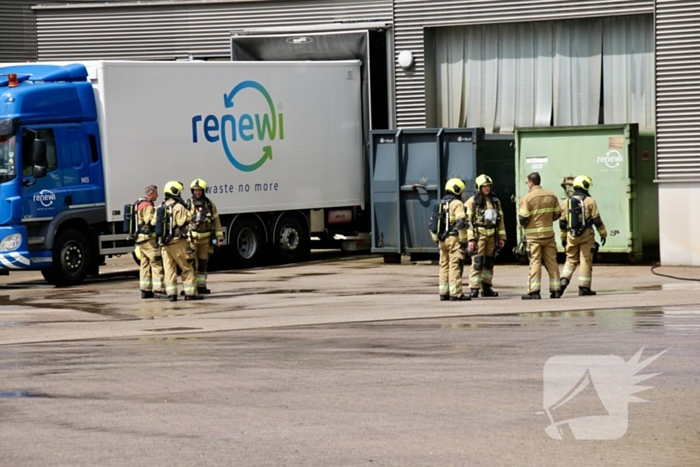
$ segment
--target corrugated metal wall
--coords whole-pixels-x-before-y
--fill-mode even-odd
[[[45,0],[0,0],[0,62],[12,62],[17,61],[21,62],[37,60],[37,42],[36,19],[32,6],[38,3],[49,5],[57,3],[66,3],[65,1]],[[102,0],[73,0],[73,3],[79,4],[97,2]],[[119,0],[125,2],[140,0]]]
[[[167,59],[184,58],[191,54],[195,57],[228,57],[230,53],[230,30],[242,28],[307,25],[347,21],[391,20],[392,0],[310,0],[304,1],[271,1],[245,2],[227,1],[146,3],[130,6],[91,5],[87,7],[63,6],[36,7],[39,60],[86,59]]]
[[[24,0],[0,0],[0,17],[2,24],[0,28],[0,62],[12,62],[16,61],[21,62],[35,60],[37,55],[36,40],[36,30],[35,26],[34,15],[31,10],[31,2]]]
[[[700,181],[700,2],[696,0],[656,0],[656,46],[657,156],[657,178],[661,181]]]
[[[456,0],[394,0],[394,29],[396,58],[402,50],[411,51],[415,58],[415,65],[407,71],[402,70],[396,63],[396,101],[397,123],[398,127],[425,127],[426,121],[424,42],[424,27],[434,25],[459,25],[534,21],[654,13],[654,0]]]

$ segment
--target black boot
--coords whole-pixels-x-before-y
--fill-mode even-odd
[[[562,296],[569,283],[570,283],[570,279],[563,277],[565,278],[561,278],[561,290]]]
[[[491,285],[482,283],[482,294],[481,292],[482,297],[498,297],[499,294],[493,290]]]
[[[449,301],[450,297],[449,295],[439,295],[440,301]]]
[[[450,296],[450,301],[470,301],[471,299],[472,298],[468,295],[464,295],[464,294],[458,297]]]
[[[177,295],[172,295],[168,296],[169,301],[173,302],[177,301]]]
[[[141,299],[149,299],[154,298],[154,293],[151,291],[141,291]]]
[[[211,293],[210,289],[209,289],[205,287],[198,287],[197,290],[198,294],[202,295],[203,294],[209,294]]]
[[[204,298],[203,296],[199,295],[191,295],[193,296],[188,295],[184,297],[186,301],[193,300],[203,300]]]
[[[479,289],[470,289],[470,298],[478,298],[479,293]]]
[[[522,300],[533,300],[537,299],[537,300],[541,299],[541,296],[539,292],[532,292],[534,293],[530,293],[522,295]]]
[[[562,296],[562,292],[560,291],[550,292],[550,298],[555,299],[557,299],[561,297]]]
[[[583,287],[579,287],[579,290],[578,295],[581,296],[590,296],[597,295],[597,293],[589,288]]]

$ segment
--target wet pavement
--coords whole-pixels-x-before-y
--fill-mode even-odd
[[[427,264],[384,265],[377,257],[332,257],[302,265],[215,273],[210,278],[211,296],[199,303],[139,300],[133,267],[124,261],[98,280],[70,289],[49,288],[30,272],[0,279],[0,417],[2,465],[149,465],[393,465],[697,465],[700,458],[700,283],[653,276],[647,267],[600,266],[593,271],[597,297],[579,297],[568,291],[561,300],[520,301],[527,268],[503,265],[495,271],[499,297],[452,304],[437,302],[436,266]],[[606,427],[618,422],[618,432],[607,439],[587,439],[575,424],[558,422],[605,414],[593,436],[603,436]],[[568,399],[548,399],[553,387],[564,379],[575,390]],[[692,268],[660,268],[669,274],[700,278],[700,272]],[[586,361],[588,380],[578,380],[576,361]],[[555,440],[545,430],[556,421],[564,440]],[[647,402],[628,402],[635,386],[650,388],[633,394]],[[610,389],[625,387],[624,398]],[[610,374],[628,378],[611,383]],[[643,381],[639,375],[657,375]]]

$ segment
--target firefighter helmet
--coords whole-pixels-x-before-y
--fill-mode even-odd
[[[493,184],[493,180],[487,175],[486,174],[482,174],[477,177],[475,183],[476,181],[476,186],[477,190],[480,190],[482,186],[487,185],[491,185]]]
[[[457,178],[453,178],[448,180],[445,186],[445,191],[453,194],[459,196],[463,192],[466,187],[465,183],[461,179]]]
[[[574,179],[572,184],[574,188],[581,188],[587,191],[588,191],[593,184],[592,179],[589,177],[585,175],[582,175],[578,176]]]
[[[164,187],[164,194],[167,196],[172,196],[176,197],[181,195],[183,188],[182,182],[175,181],[171,181],[166,183]]]
[[[202,179],[197,179],[193,180],[190,186],[190,188],[192,192],[197,188],[201,189],[205,192],[207,188],[207,183]]]

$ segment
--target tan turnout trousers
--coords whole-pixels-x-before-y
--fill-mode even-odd
[[[196,291],[194,270],[192,264],[188,260],[186,241],[179,239],[175,239],[170,243],[162,247],[163,264],[165,272],[165,285],[167,296],[178,295],[177,274],[177,267],[180,266],[185,295],[190,296],[197,295]]]
[[[549,289],[551,293],[561,289],[560,275],[556,259],[556,255],[557,251],[554,236],[546,239],[527,239],[528,256],[530,261],[529,269],[528,292],[529,294],[540,292],[541,288],[541,270],[543,262],[549,276]]]
[[[140,270],[140,290],[147,292],[153,291],[157,293],[164,293],[164,271],[160,252],[157,248],[155,239],[150,239],[137,245],[141,251]]]
[[[477,253],[472,259],[470,271],[470,288],[477,289],[481,287],[482,283],[487,285],[492,286],[493,274],[493,262],[496,246],[495,235],[484,236],[479,237],[477,244]],[[482,269],[477,271],[475,257],[481,257],[484,259]]]
[[[449,295],[454,297],[458,297],[462,296],[463,253],[460,247],[459,236],[449,236],[443,241],[439,242],[440,255],[439,266],[440,264],[439,283],[439,293],[444,296]]]
[[[207,273],[208,261],[214,250],[211,244],[211,237],[200,237],[191,244],[191,247],[194,251],[193,255],[195,259],[196,281],[196,287],[199,289],[206,288],[207,278]]]
[[[581,236],[576,237],[571,233],[567,233],[566,256],[566,261],[562,273],[562,278],[570,280],[580,263],[578,282],[578,287],[591,288],[593,259],[595,246],[595,238],[591,230],[587,229]]]

